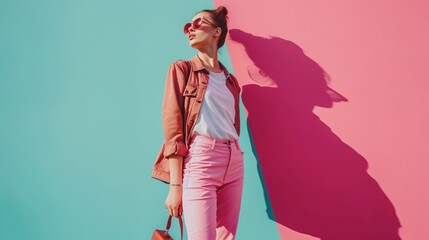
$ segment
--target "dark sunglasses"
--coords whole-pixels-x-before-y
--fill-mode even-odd
[[[195,29],[199,29],[202,26],[203,22],[206,22],[215,28],[219,26],[217,26],[205,18],[203,17],[199,17],[193,21],[184,25],[184,30],[183,28],[184,34],[188,34],[189,33],[189,29],[191,26]]]

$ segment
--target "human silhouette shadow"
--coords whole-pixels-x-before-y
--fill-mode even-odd
[[[328,87],[329,76],[317,63],[307,56],[299,46],[291,41],[275,37],[266,38],[252,35],[234,28],[230,33],[230,38],[234,41],[242,44],[254,65],[248,66],[249,77],[256,83],[242,86],[242,101],[248,112],[248,130],[251,137],[253,152],[257,158],[259,174],[264,190],[269,217],[278,223],[295,231],[317,237],[323,240],[396,240],[401,239],[398,233],[400,223],[393,205],[376,181],[367,173],[368,165],[366,159],[340,139],[313,111],[315,106],[329,108],[333,106],[333,102],[348,101],[345,97]]]

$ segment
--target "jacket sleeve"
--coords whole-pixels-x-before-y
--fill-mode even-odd
[[[184,142],[183,123],[184,106],[183,97],[183,91],[186,86],[186,82],[187,74],[183,72],[183,69],[180,65],[180,60],[170,64],[170,66],[167,74],[162,106],[162,123],[165,141],[164,156],[167,158],[172,155],[178,155],[185,156],[188,150]]]

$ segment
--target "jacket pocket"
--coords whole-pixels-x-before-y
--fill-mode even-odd
[[[183,96],[188,97],[195,97],[197,95],[198,85],[196,85],[188,84],[185,89],[183,93]]]

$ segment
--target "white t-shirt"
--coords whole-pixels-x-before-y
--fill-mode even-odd
[[[223,71],[221,73],[217,73],[209,71],[210,73],[207,87],[196,124],[191,135],[197,134],[219,139],[238,139],[238,135],[234,126],[235,114],[235,104],[234,97],[226,85],[226,77]]]

